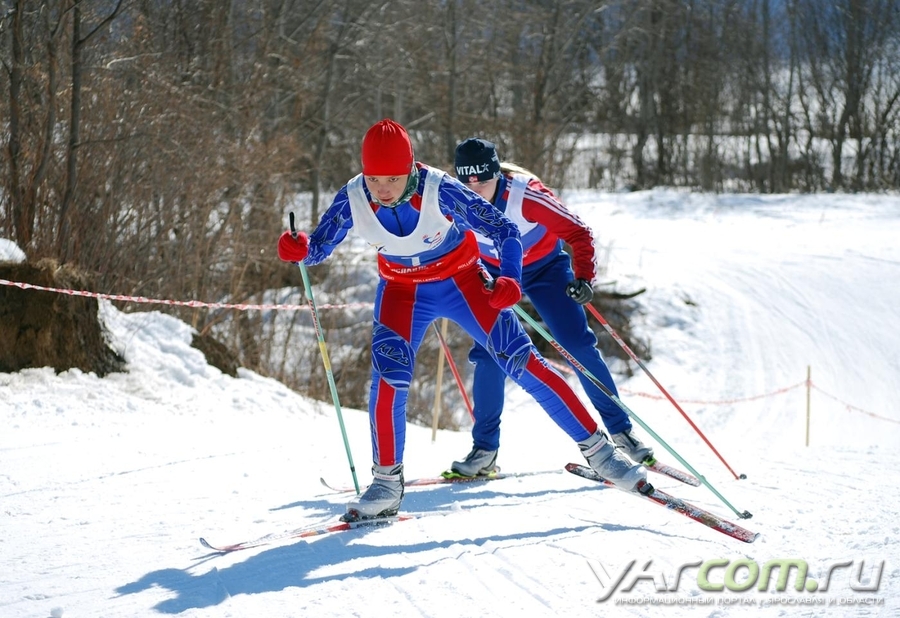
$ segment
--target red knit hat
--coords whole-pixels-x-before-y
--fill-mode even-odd
[[[363,176],[399,176],[411,174],[414,159],[412,146],[407,132],[403,126],[386,117],[374,125],[367,132],[362,143],[361,155]]]

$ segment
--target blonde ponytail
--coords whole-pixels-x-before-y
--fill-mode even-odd
[[[528,170],[514,163],[503,161],[501,164],[501,172],[505,174],[520,174],[529,176],[534,178],[538,178],[535,174]]]

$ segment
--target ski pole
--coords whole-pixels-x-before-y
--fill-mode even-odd
[[[746,479],[746,475],[742,474],[738,475],[725,460],[697,426],[688,416],[675,400],[657,380],[643,363],[599,312],[591,303],[585,304],[589,311],[600,323],[605,329],[620,346],[639,366],[687,421],[694,430],[703,440],[729,471],[733,474],[736,479]]]
[[[468,396],[460,374],[452,356],[450,349],[442,332],[438,329],[437,325],[433,323],[434,329],[447,360],[449,366],[462,396],[469,414],[474,422],[474,416],[473,407]],[[443,322],[443,325],[446,326],[447,322],[446,317]]]
[[[442,402],[442,390],[443,368],[446,354],[441,350],[438,355],[437,362],[436,380],[435,387],[435,394],[432,411],[432,442],[436,442],[436,435],[439,423],[439,417],[441,412]],[[442,323],[442,327],[446,329],[447,322],[446,317]],[[438,334],[439,332],[435,324],[435,330]]]
[[[310,282],[305,265],[302,261],[297,263],[300,269],[306,296],[311,312],[312,319],[322,357],[327,379],[336,411],[356,493],[360,494],[360,489],[345,427],[338,395],[323,333],[319,323],[317,311]],[[297,238],[294,213],[289,213],[291,233],[293,237]]]
[[[746,510],[742,512],[737,509],[708,482],[705,477],[697,471],[655,432],[636,414],[627,406],[607,387],[567,351],[539,324],[518,305],[512,305],[515,312],[528,323],[574,366],[586,376],[611,400],[631,418],[635,421],[661,444],[683,465],[703,483],[714,494],[739,517],[743,519],[751,518],[752,514]]]

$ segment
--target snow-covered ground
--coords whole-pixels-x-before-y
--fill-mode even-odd
[[[350,495],[330,493],[318,480],[353,485],[334,404],[307,400],[274,381],[244,370],[236,380],[223,375],[190,346],[190,327],[159,312],[124,315],[105,303],[103,314],[130,371],[105,377],[40,369],[0,375],[0,614],[3,618],[181,616],[433,617],[606,615],[615,616],[895,616],[900,614],[900,500],[891,496],[900,476],[900,198],[880,196],[716,196],[658,191],[632,194],[569,193],[568,204],[595,229],[611,279],[622,292],[646,286],[637,332],[652,343],[653,359],[647,366],[716,449],[720,459],[644,373],[620,383],[624,402],[722,495],[653,475],[654,484],[762,534],[754,544],[743,543],[615,489],[603,489],[558,470],[568,461],[581,461],[576,447],[521,390],[510,384],[499,465],[508,471],[549,471],[545,474],[479,484],[410,488],[403,506],[408,511],[452,510],[448,515],[270,545],[222,556],[209,554],[197,538],[224,544],[336,519]],[[470,450],[470,435],[408,428],[406,478],[433,476]],[[367,484],[370,453],[366,413],[345,408],[343,414],[358,478]],[[768,586],[750,586],[769,561],[799,560],[809,567],[806,590],[795,591],[796,570],[780,593],[775,572]],[[809,443],[806,447],[807,367],[811,368]],[[9,242],[0,241],[0,259],[21,259]],[[657,444],[659,458],[677,465],[675,457]],[[724,590],[702,589],[703,580],[728,587]],[[752,519],[738,520],[733,510],[752,512]]]

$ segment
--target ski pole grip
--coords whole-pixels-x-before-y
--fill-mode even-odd
[[[295,239],[297,238],[297,232],[295,226],[295,216],[292,210],[289,214],[289,223],[292,237]]]
[[[492,278],[482,269],[478,273],[484,285],[487,290],[492,291],[494,286],[494,282]]]

